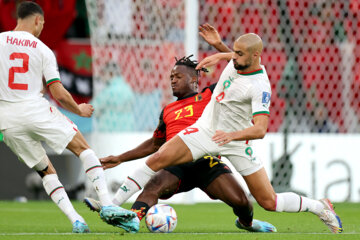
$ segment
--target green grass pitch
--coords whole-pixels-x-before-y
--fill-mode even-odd
[[[335,203],[336,210],[343,222],[344,234],[331,234],[325,225],[314,215],[310,213],[273,213],[267,212],[254,203],[255,218],[270,222],[277,227],[279,233],[250,233],[237,229],[234,224],[235,216],[227,205],[220,203],[206,203],[191,205],[172,205],[178,214],[178,225],[174,232],[169,234],[159,234],[149,233],[143,220],[140,227],[140,232],[136,234],[125,233],[122,229],[113,227],[101,221],[97,214],[88,210],[82,202],[74,202],[74,206],[87,221],[92,233],[88,234],[72,234],[70,222],[51,201],[45,201],[22,203],[0,201],[0,240],[12,239],[16,240],[49,239],[87,239],[94,240],[111,239],[121,239],[125,240],[130,239],[158,240],[167,239],[202,239],[206,240],[217,239],[257,240],[266,239],[289,239],[294,240],[301,239],[360,239],[360,203]],[[131,207],[127,203],[126,208]]]

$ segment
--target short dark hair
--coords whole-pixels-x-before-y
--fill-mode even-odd
[[[37,3],[29,1],[25,1],[25,2],[20,3],[17,9],[17,18],[19,19],[23,19],[35,14],[39,14],[43,16],[44,16],[44,13],[42,9]]]
[[[193,55],[189,55],[191,56],[185,57],[185,56],[178,60],[175,56],[176,63],[174,64],[177,65],[184,65],[188,67],[193,69],[198,77],[200,75],[200,71],[207,72],[209,71],[205,68],[202,68],[199,70],[194,69],[197,67],[198,63],[195,59],[194,61],[190,59]]]

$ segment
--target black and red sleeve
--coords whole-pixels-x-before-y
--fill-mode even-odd
[[[157,127],[153,134],[153,137],[156,138],[166,138],[166,125],[163,118],[164,110],[164,108],[161,113],[159,118],[159,122]]]
[[[218,83],[215,83],[211,85],[207,87],[206,87],[201,91],[204,92],[205,92],[207,88],[208,89],[212,92],[213,92],[217,84]]]

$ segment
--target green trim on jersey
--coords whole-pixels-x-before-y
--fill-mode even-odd
[[[245,76],[259,74],[264,72],[263,69],[259,69],[254,71],[248,72],[240,72],[238,69],[237,73],[241,75],[247,75]]]
[[[52,79],[48,81],[47,80],[47,85],[51,84],[52,83],[57,81],[61,82],[62,81],[58,78],[53,78],[55,79]]]
[[[269,115],[271,114],[267,111],[259,111],[261,112],[257,112],[253,113],[253,116],[258,115]]]
[[[3,135],[0,131],[0,141],[3,141]]]

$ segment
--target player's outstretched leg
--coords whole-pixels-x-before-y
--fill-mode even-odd
[[[99,213],[102,220],[114,226],[122,228],[128,232],[133,233],[135,233],[139,231],[139,226],[140,222],[137,217],[137,214],[131,211],[124,209],[120,207],[112,206],[104,206],[106,207],[102,207]]]
[[[329,199],[320,199],[322,200],[318,200],[324,205],[324,208],[319,215],[320,220],[325,224],[326,224],[332,233],[341,233],[343,232],[342,223],[339,217],[335,212],[332,204]]]
[[[99,212],[101,219],[107,223],[114,226],[122,228],[128,232],[134,233],[138,232],[139,228],[139,221],[137,217],[136,213],[133,212],[116,206],[108,206],[102,207],[100,201],[90,198],[86,198],[85,197],[84,202],[89,209],[93,211]]]
[[[267,222],[261,221],[253,218],[252,225],[248,227],[246,227],[240,223],[239,218],[237,218],[235,222],[236,227],[240,228],[238,229],[243,229],[252,232],[277,232],[277,231],[276,227],[271,224]]]
[[[294,193],[289,192],[281,193],[276,194],[276,212],[310,212],[318,216],[323,223],[329,228],[332,233],[341,233],[343,230],[341,221],[339,217],[335,212],[331,203],[329,199],[314,200]]]
[[[213,180],[206,188],[206,192],[211,196],[216,199],[220,199],[233,208],[234,213],[238,217],[235,222],[236,227],[252,232],[277,232],[276,228],[271,224],[267,222],[261,221],[253,218],[253,210],[252,205],[246,195],[238,181],[234,177],[232,174],[227,173],[223,173]],[[219,171],[225,171],[220,168]],[[218,164],[215,166],[219,166],[222,164]]]
[[[76,211],[71,203],[69,198],[63,186],[59,180],[55,170],[51,162],[48,159],[48,164],[46,168],[37,172],[42,178],[44,188],[47,193],[53,201],[69,219],[71,222],[73,227],[72,230],[73,233],[86,233],[90,232],[89,228],[85,221]],[[40,166],[36,166],[35,169],[40,168]]]
[[[330,201],[327,199],[316,200],[305,197],[292,192],[275,193],[275,192],[267,176],[265,169],[263,168],[254,173],[244,177],[251,193],[259,204],[260,206],[269,211],[284,212],[291,212],[295,213],[302,212],[310,212],[318,216],[328,227],[332,233],[341,233],[343,230],[341,221],[335,212]]]

